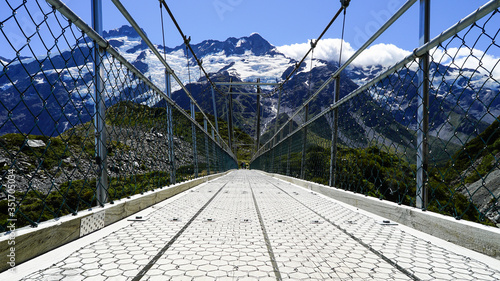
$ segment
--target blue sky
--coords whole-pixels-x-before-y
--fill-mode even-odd
[[[185,33],[192,37],[192,43],[198,43],[207,39],[224,40],[229,37],[238,37],[247,36],[254,32],[258,32],[273,45],[279,46],[305,42],[309,39],[316,39],[341,5],[339,0],[315,0],[311,1],[295,0],[194,0],[172,1],[166,0]],[[346,21],[345,39],[355,50],[401,6],[407,1],[401,0],[352,0],[347,10]],[[433,0],[431,6],[431,37],[435,36],[488,1],[484,0]],[[380,38],[376,43],[391,43],[406,50],[413,50],[418,44],[418,0],[409,13],[405,14],[389,32]],[[155,0],[123,0],[122,3],[146,31],[155,43],[161,43],[159,2]],[[114,6],[111,1],[105,0],[103,4],[105,29],[112,29],[127,23]],[[164,12],[167,46],[179,45],[182,41],[166,13]],[[84,19],[90,19],[90,1],[72,0],[65,2]],[[341,16],[327,33],[324,38],[341,38]]]
[[[316,39],[341,5],[339,0],[315,0],[311,1],[295,0],[184,0],[180,1],[166,0],[185,33],[192,38],[192,43],[198,43],[207,39],[224,40],[229,37],[244,37],[256,31],[275,46],[291,45],[301,43],[307,44],[308,39]],[[406,0],[352,0],[347,10],[346,19],[345,41],[349,42],[351,48],[355,50],[400,7],[404,4]],[[435,36],[487,2],[487,0],[433,0],[431,8],[431,38]],[[379,39],[375,43],[393,44],[405,50],[412,50],[418,46],[418,2],[404,16]],[[126,7],[139,24],[144,28],[154,43],[161,44],[162,38],[159,4],[158,0],[123,0],[122,4]],[[128,23],[110,0],[103,0],[104,30],[117,28]],[[90,0],[64,0],[66,4],[85,21],[90,23]],[[182,44],[182,40],[166,12],[164,12],[166,45],[172,47]],[[342,18],[340,16],[323,38],[341,38]],[[0,5],[0,21],[9,15],[3,1]],[[3,56],[12,57],[14,53],[2,51]],[[1,46],[6,43],[0,39],[0,50],[8,49]],[[9,33],[8,27],[3,28]],[[39,0],[42,4],[46,1]]]

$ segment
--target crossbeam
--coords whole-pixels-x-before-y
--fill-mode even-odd
[[[228,92],[224,94],[229,95],[258,95],[260,96],[266,94],[264,93],[253,93],[249,92],[251,93],[247,92]]]
[[[221,85],[240,86],[276,86],[280,85],[280,83],[276,83],[256,82],[215,82],[216,85]]]

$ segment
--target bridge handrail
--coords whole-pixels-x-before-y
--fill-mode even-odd
[[[377,76],[362,86],[348,94],[346,96],[303,124],[294,133],[298,132],[303,127],[312,123],[321,117],[337,108],[341,105],[349,100],[385,78],[396,70],[400,68],[416,58],[420,57],[429,51],[458,33],[468,26],[492,12],[500,6],[500,0],[492,0],[487,3],[439,35],[424,45],[415,49],[412,53]],[[266,145],[271,144],[272,139],[278,137],[278,132],[285,129],[293,120],[304,108],[308,104],[315,98],[332,82],[338,77],[343,70],[347,67],[381,35],[386,30],[402,15],[418,0],[409,0],[368,40],[337,70],[325,82],[295,111],[284,125],[276,131],[269,141],[264,144],[253,156],[252,161],[265,151]]]

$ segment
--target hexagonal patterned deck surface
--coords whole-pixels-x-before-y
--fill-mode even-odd
[[[145,212],[145,221],[123,221],[98,231],[47,254],[51,264],[30,272],[17,273],[22,280],[374,280],[500,280],[500,267],[474,255],[467,255],[468,251],[438,239],[426,239],[426,235],[396,224],[383,224],[380,218],[305,189],[253,171],[240,170],[204,184],[154,206]]]

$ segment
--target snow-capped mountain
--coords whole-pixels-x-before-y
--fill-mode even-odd
[[[91,43],[78,42],[79,46],[74,52],[65,51],[42,58],[17,58],[13,61],[0,57],[0,62],[3,66],[8,65],[8,70],[0,73],[0,88],[3,105],[0,109],[0,134],[16,132],[54,136],[80,123],[89,121],[93,112]],[[431,129],[437,137],[458,128],[459,138],[468,136],[474,128],[468,128],[462,118],[474,119],[480,128],[484,127],[500,114],[499,84],[480,71],[454,68],[436,64],[432,66],[433,89],[439,89],[430,93],[437,112],[444,110],[454,114],[434,114]],[[231,78],[236,81],[254,81],[258,78],[263,82],[275,82],[283,79],[293,68],[297,61],[281,52],[258,34],[254,33],[248,37],[230,38],[224,41],[208,40],[191,46],[201,60],[206,71],[217,81],[227,81]],[[164,66],[130,26],[104,32],[104,37],[129,61],[161,89],[165,87]],[[337,63],[316,59],[307,61],[285,86],[281,106],[281,113],[292,113],[311,93],[310,89],[321,85],[337,68]],[[212,107],[209,92],[194,60],[183,45],[172,48],[158,45],[159,50],[176,74],[186,84],[201,106],[210,114]],[[392,77],[391,83],[406,83],[404,93],[390,92],[381,97],[372,92],[367,98],[372,99],[386,111],[391,112],[396,121],[413,119],[404,125],[414,130],[416,123],[414,116],[403,116],[397,111],[404,107],[416,108],[415,99],[417,82],[416,69],[408,68],[410,80],[402,81]],[[341,86],[341,97],[368,81],[386,68],[379,65],[368,65],[361,67],[355,66],[347,68]],[[235,112],[237,124],[251,134],[254,129],[253,122],[255,115],[255,97],[239,95],[235,99]],[[263,99],[263,127],[268,127],[276,117],[277,105],[277,95]],[[318,112],[331,103],[332,84],[314,102],[310,108],[311,113]],[[182,106],[188,109],[188,104],[178,85],[173,83],[174,90],[173,97]],[[219,117],[224,117],[225,97],[218,96]],[[153,105],[148,97],[142,96],[135,101]],[[254,87],[240,87],[239,91],[255,91]],[[122,94],[108,88],[108,93]],[[413,101],[406,104],[403,98]],[[449,121],[450,116],[458,120]]]

